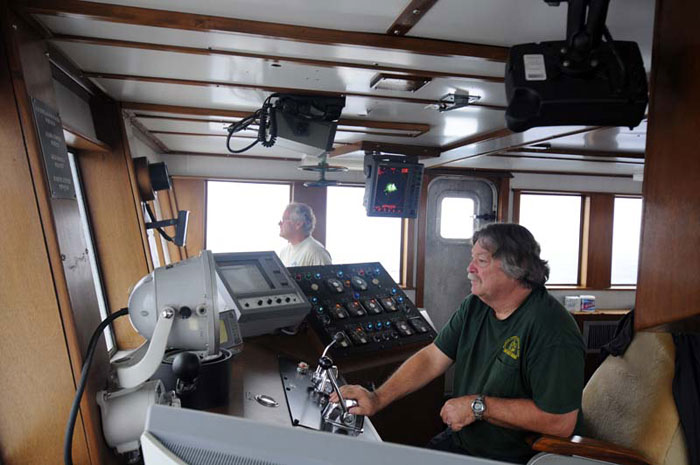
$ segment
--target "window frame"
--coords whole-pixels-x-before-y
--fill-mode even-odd
[[[548,289],[564,290],[568,289],[577,290],[635,290],[637,285],[612,286],[611,281],[612,257],[612,236],[614,217],[614,201],[615,197],[638,198],[643,199],[643,195],[615,192],[596,192],[576,190],[513,189],[513,206],[512,219],[513,223],[519,223],[520,207],[520,198],[522,194],[578,195],[582,197],[578,282],[574,285],[546,285]],[[593,248],[590,244],[597,244]]]

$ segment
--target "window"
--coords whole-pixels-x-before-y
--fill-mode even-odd
[[[474,211],[475,207],[473,198],[446,196],[441,199],[440,208],[439,234],[442,239],[451,239],[466,240],[472,237],[474,230]]]
[[[214,253],[223,252],[267,251],[271,250],[279,252],[287,242],[279,236],[279,228],[278,224],[291,197],[291,185],[286,184],[218,181],[207,181],[206,231],[206,247]]]
[[[642,198],[616,197],[614,201],[613,240],[611,275],[611,285],[636,285],[640,241],[642,206]]]
[[[520,197],[519,223],[527,228],[534,236],[541,248],[541,258],[548,261],[550,269],[550,276],[547,284],[578,284],[582,195],[552,194],[527,194],[523,193]]]
[[[82,184],[76,161],[75,156],[72,152],[68,152],[68,157],[81,221],[82,229],[86,245],[89,262],[101,320],[105,320],[108,316],[106,300],[103,289],[103,285],[97,261],[91,229],[82,190]],[[108,353],[112,353],[116,348],[114,338],[112,332],[111,327],[107,326],[103,332]]]
[[[363,204],[364,188],[360,187],[332,186],[327,188],[327,200],[326,247],[331,255],[334,264],[373,262],[379,261],[396,282],[400,282],[401,224],[401,218],[368,217]]]

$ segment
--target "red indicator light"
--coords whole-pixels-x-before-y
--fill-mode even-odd
[[[407,168],[402,168],[401,171],[402,174],[407,174],[409,173],[409,169]]]

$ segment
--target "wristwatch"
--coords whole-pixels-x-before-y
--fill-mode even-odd
[[[479,395],[471,402],[471,407],[475,420],[482,420],[485,412],[486,408],[483,395]]]

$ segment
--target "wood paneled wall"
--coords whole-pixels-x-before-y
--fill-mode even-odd
[[[142,229],[138,221],[139,206],[133,196],[129,171],[130,157],[119,141],[109,152],[79,152],[77,156],[82,177],[87,206],[92,223],[93,237],[99,261],[108,306],[112,313],[127,306],[130,289],[145,275],[149,273],[148,254],[144,249],[142,238]],[[133,328],[127,318],[120,318],[114,323],[117,344],[120,349],[128,349],[138,347],[144,340]],[[117,106],[112,109],[115,125],[119,123]]]
[[[195,178],[173,177],[173,187],[177,208],[190,211],[186,245],[185,250],[187,257],[196,257],[203,250],[205,238],[206,192],[206,180],[199,178]],[[176,215],[175,211],[172,215]]]
[[[3,1],[0,6],[3,30],[0,39],[0,190],[1,195],[0,212],[4,219],[0,224],[0,267],[2,274],[0,281],[0,374],[0,413],[0,461],[6,465],[60,463],[64,428],[75,390],[74,371],[79,371],[81,362],[80,346],[70,302],[81,290],[74,288],[70,294],[59,251],[58,230],[73,221],[69,204],[52,205],[47,191],[29,104],[29,92],[54,106],[51,84],[47,85],[44,72],[50,73],[47,62],[42,67],[43,43],[33,38],[22,22],[12,17]],[[100,463],[100,446],[96,440],[94,410],[85,399],[82,405],[85,423],[78,417],[73,444],[74,464]],[[54,207],[63,208],[64,218],[55,222],[53,215]],[[23,66],[35,64],[31,74],[24,74]],[[77,271],[71,278],[79,278],[80,266]],[[66,260],[76,257],[65,255]]]
[[[614,194],[588,194],[584,199],[584,206],[583,223],[581,268],[580,285],[585,288],[600,289],[610,288],[611,282],[611,272],[613,237],[614,202],[615,198]]]
[[[700,157],[698,153],[698,135],[700,131],[700,114],[697,109],[700,98],[700,86],[697,81],[700,74],[700,37],[697,33],[697,20],[700,16],[700,1],[657,0],[656,20],[654,36],[649,116],[643,190],[644,203],[635,322],[635,328],[642,329],[686,319],[687,324],[698,331],[700,310],[700,190],[697,177],[700,172]]]

